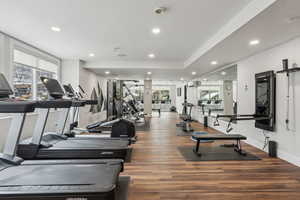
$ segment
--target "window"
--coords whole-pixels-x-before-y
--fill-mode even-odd
[[[19,99],[26,100],[42,100],[48,98],[48,94],[46,89],[40,80],[41,76],[52,78],[57,78],[58,70],[59,69],[58,65],[45,60],[36,56],[31,55],[18,50],[14,50],[14,57],[13,62],[14,66],[13,71],[13,88],[15,93],[15,97]]]
[[[152,92],[152,99],[154,103],[158,103],[167,104],[171,103],[170,94],[170,90],[168,89],[163,88],[165,87],[154,87],[153,91]]]
[[[33,69],[30,67],[21,64],[15,63],[14,66],[14,72],[13,84],[15,96],[22,99],[27,100],[32,99],[33,97]]]
[[[216,90],[202,90],[200,94],[200,100],[219,100],[220,98],[220,94],[219,94],[220,92]]]

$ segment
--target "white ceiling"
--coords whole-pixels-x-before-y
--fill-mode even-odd
[[[110,78],[117,78],[125,80],[127,79],[134,80],[142,80],[147,78],[148,77],[153,77],[153,80],[162,80],[177,81],[186,76],[183,75],[185,74],[184,69],[171,69],[173,70],[167,69],[152,69],[138,68],[134,69],[120,68],[92,68],[94,69],[89,69],[97,73]],[[147,71],[148,72],[151,71],[153,75],[149,76],[147,75]],[[106,71],[110,71],[110,74],[108,75],[105,74]],[[187,80],[187,78],[184,79]]]
[[[228,37],[217,44],[203,55],[199,57],[197,61],[188,66],[188,70],[201,71],[202,75],[204,73],[210,72],[219,68],[246,58],[250,56],[283,43],[300,36],[300,0],[277,0],[272,6],[266,9],[246,24],[237,30]],[[259,39],[261,43],[256,46],[249,46],[249,41],[254,39]],[[209,64],[211,60],[219,60],[219,65],[213,67]],[[288,19],[295,17],[299,20],[292,22]]]
[[[146,67],[159,66],[164,67],[181,66],[194,52],[200,46],[205,42],[237,13],[252,0],[228,0],[224,1],[214,0],[110,0],[0,0],[0,30],[62,58],[73,59],[82,59],[89,62],[97,67],[110,67],[105,63],[121,63],[121,67],[139,63],[139,67]],[[169,10],[163,15],[156,15],[153,10],[160,6],[166,6]],[[114,51],[114,47],[121,47],[120,53],[129,55],[126,57],[119,58]],[[161,34],[156,36],[150,32],[153,27],[161,27]],[[51,32],[50,26],[57,26],[61,28],[61,33]],[[150,61],[147,55],[153,52],[156,56],[154,61]],[[95,53],[95,58],[88,57],[89,53]]]
[[[211,71],[288,40],[300,34],[300,27],[299,22],[287,23],[287,18],[299,15],[300,1],[295,0],[188,0],[56,0],[0,0],[0,30],[64,59],[81,59],[86,61],[86,67],[98,73],[103,75],[105,71],[109,70],[113,76],[139,79],[144,78],[147,71],[153,71],[153,79],[177,80],[182,77],[189,79],[193,78],[191,71],[197,71],[198,75]],[[165,6],[170,9],[162,16],[155,15],[153,11],[157,6]],[[262,42],[258,47],[250,48],[247,43],[251,38],[259,38]],[[161,35],[154,36],[151,32],[152,27],[161,27]],[[115,46],[122,49],[117,53],[126,53],[127,57],[118,57],[114,51]],[[57,33],[50,30],[51,25],[61,27],[61,32]],[[209,63],[213,60],[219,60],[219,65],[212,67]],[[146,56],[150,53],[155,53],[156,58],[151,60]],[[91,58],[87,55],[93,52],[96,56]]]

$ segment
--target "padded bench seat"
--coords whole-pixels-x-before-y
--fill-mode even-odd
[[[248,138],[244,136],[239,134],[231,134],[227,135],[223,134],[213,134],[201,135],[193,134],[193,138],[196,140],[197,140],[196,146],[193,150],[196,155],[201,156],[201,154],[199,151],[201,140],[236,140],[237,144],[233,146],[235,151],[242,155],[246,155],[246,153],[242,151],[241,140],[245,140]]]

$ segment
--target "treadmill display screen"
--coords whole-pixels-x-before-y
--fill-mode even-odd
[[[64,88],[66,92],[68,97],[74,97],[75,93],[75,92],[70,84],[68,85],[63,85]]]
[[[48,91],[49,95],[54,98],[56,99],[61,98],[64,96],[64,92],[61,86],[57,80],[55,79],[53,79],[45,77],[41,77],[41,80],[44,85]]]
[[[5,77],[1,72],[0,75],[0,97],[8,97],[8,96],[13,94],[13,92],[8,82]]]

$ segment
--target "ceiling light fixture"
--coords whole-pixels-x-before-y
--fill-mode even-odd
[[[105,71],[105,74],[108,75],[110,74],[110,71]]]
[[[160,28],[153,28],[152,31],[153,34],[157,35],[161,32]]]
[[[152,54],[152,53],[147,56],[150,58],[155,58],[155,54]]]
[[[221,75],[225,76],[227,74],[224,70],[223,72],[222,70]]]
[[[52,31],[56,32],[60,32],[62,30],[60,28],[56,26],[52,26],[51,29]]]
[[[258,40],[251,40],[249,43],[249,45],[253,46],[256,45],[257,45],[261,42]]]
[[[207,81],[206,77],[205,79],[204,77],[203,81]]]
[[[90,57],[94,57],[96,55],[94,53],[90,53],[89,56]]]
[[[219,63],[217,61],[213,61],[212,60],[211,65],[217,65]]]
[[[152,75],[152,72],[147,72],[148,75]]]
[[[198,73],[196,72],[192,72],[192,75],[196,75]]]
[[[180,78],[181,81],[184,81],[184,78]]]

